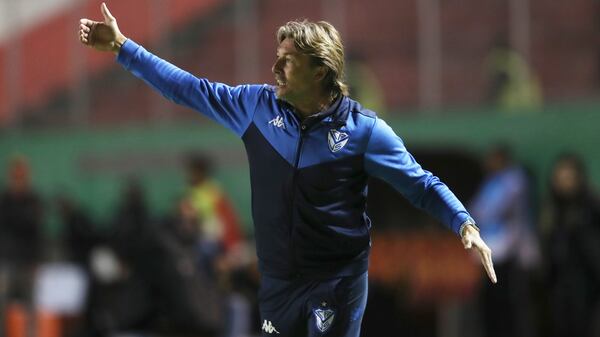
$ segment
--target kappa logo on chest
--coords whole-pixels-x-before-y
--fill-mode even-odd
[[[278,128],[281,128],[286,129],[286,128],[283,117],[278,115],[267,123],[270,125],[272,125]]]

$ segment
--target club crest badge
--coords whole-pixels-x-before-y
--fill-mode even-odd
[[[347,143],[349,139],[349,138],[348,134],[339,131],[334,129],[331,129],[328,134],[328,145],[330,150],[335,153],[342,149]]]
[[[333,310],[329,309],[314,309],[313,311],[315,316],[316,326],[318,330],[322,333],[326,332],[332,325],[333,322],[335,317],[335,313]]]

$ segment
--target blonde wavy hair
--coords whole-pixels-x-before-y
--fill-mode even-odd
[[[277,30],[277,41],[280,43],[287,38],[291,39],[294,43],[299,52],[311,56],[316,66],[324,66],[329,70],[323,81],[324,89],[331,93],[331,96],[334,97],[340,94],[347,96],[349,93],[347,84],[344,83],[344,53],[343,46],[340,35],[336,29],[330,23],[323,21],[315,22],[311,22],[307,20],[298,20],[288,22]]]

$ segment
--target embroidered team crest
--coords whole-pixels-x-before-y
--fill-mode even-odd
[[[336,152],[342,149],[347,143],[349,139],[349,138],[348,134],[339,131],[334,129],[331,129],[328,134],[328,145],[330,150],[335,153]]]
[[[329,309],[317,309],[313,310],[315,316],[316,324],[317,327],[319,331],[323,333],[327,331],[331,326],[333,322],[335,317],[335,313],[333,310]]]

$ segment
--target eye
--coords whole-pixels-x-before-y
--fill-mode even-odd
[[[276,55],[275,60],[276,63],[282,63],[283,60],[286,63],[288,63],[288,58],[289,57],[285,56]]]

